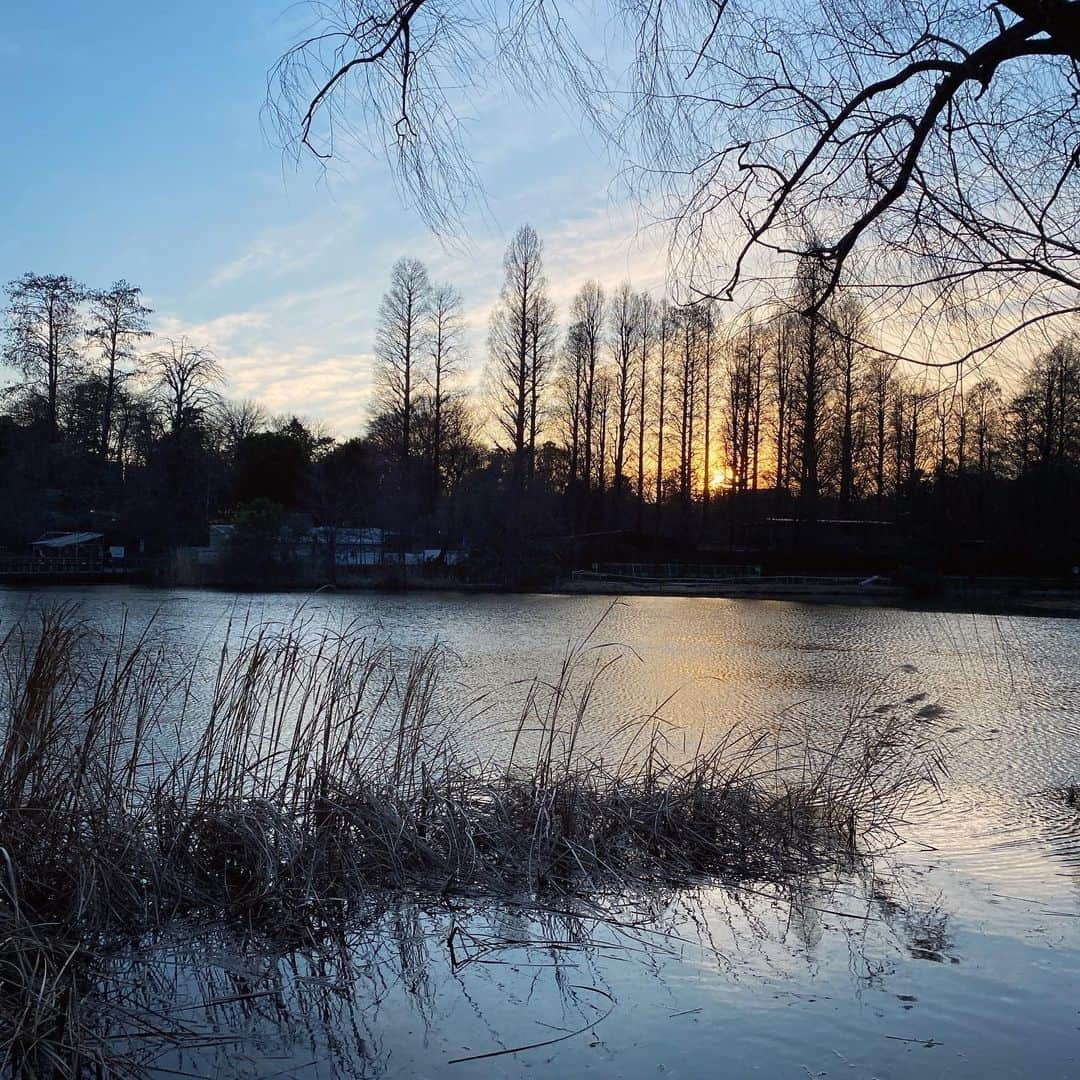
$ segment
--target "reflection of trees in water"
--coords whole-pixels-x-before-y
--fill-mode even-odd
[[[938,895],[931,899],[912,896],[906,880],[901,876],[894,876],[889,882],[874,877],[869,883],[867,894],[870,904],[866,918],[879,920],[888,930],[894,943],[910,958],[946,962],[959,963],[958,959],[950,954],[952,940],[949,931],[949,914],[942,907],[942,897]],[[864,979],[871,985],[880,984],[893,970],[893,963],[886,958],[871,959],[863,949],[860,957]]]
[[[665,998],[668,977],[681,962],[704,960],[724,977],[782,974],[783,955],[816,968],[832,945],[846,946],[854,989],[883,987],[903,956],[942,961],[949,958],[948,915],[935,904],[922,904],[905,894],[903,879],[843,875],[767,886],[648,891],[600,914],[580,902],[557,910],[539,904],[402,898],[350,932],[332,931],[302,943],[193,927],[99,965],[83,1004],[92,1013],[102,1044],[133,1073],[169,1069],[196,1075],[289,1076],[317,1070],[319,1075],[369,1077],[408,1067],[393,1051],[394,1040],[403,1038],[435,1064],[519,1052],[525,1054],[575,1038],[602,1038],[602,1020],[620,1005],[615,985],[627,962]]]

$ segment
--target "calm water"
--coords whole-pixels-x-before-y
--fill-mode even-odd
[[[1080,1049],[1080,817],[1045,793],[1080,774],[1080,621],[708,599],[635,598],[614,606],[597,597],[327,594],[305,601],[314,618],[355,620],[405,647],[442,641],[460,658],[452,673],[463,694],[493,688],[493,708],[511,707],[529,675],[553,675],[569,640],[583,637],[606,614],[596,640],[619,643],[625,658],[597,693],[597,727],[647,711],[677,691],[663,712],[689,732],[720,733],[736,720],[773,720],[792,710],[828,721],[866,700],[924,693],[954,745],[942,804],[920,806],[904,833],[907,842],[862,878],[810,884],[798,895],[707,894],[673,899],[642,928],[621,930],[568,919],[558,926],[517,909],[399,910],[380,944],[356,943],[352,971],[337,968],[324,957],[248,959],[254,969],[236,974],[236,961],[202,941],[198,958],[177,953],[177,971],[216,971],[227,986],[273,985],[275,1002],[297,1002],[307,987],[335,988],[316,1010],[336,1036],[318,1036],[309,1022],[283,1026],[279,1005],[246,1009],[242,1017],[200,1019],[253,1035],[239,1044],[161,1063],[200,1075],[323,1076],[346,1061],[358,1075],[517,1076],[521,1075],[883,1077],[1079,1076]],[[137,627],[152,617],[179,656],[209,654],[236,622],[289,619],[302,597],[89,588],[50,593],[0,592],[0,624],[9,625],[47,598],[79,600],[83,618],[110,631],[126,613]],[[581,1029],[579,1036],[523,1053],[452,1064],[453,1059],[558,1037]],[[455,932],[455,964],[446,945]]]

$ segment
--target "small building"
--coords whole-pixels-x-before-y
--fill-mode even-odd
[[[228,523],[218,523],[209,525],[209,538],[208,551],[221,552],[227,550],[236,532],[236,526]]]
[[[441,563],[448,567],[455,567],[464,565],[468,560],[469,551],[464,548],[428,548],[423,551],[422,556],[423,563],[428,565]]]
[[[300,573],[306,568],[322,575],[331,559],[337,568],[421,567],[432,566],[459,567],[467,562],[470,552],[465,548],[426,548],[421,551],[403,550],[400,533],[378,527],[351,527],[318,526],[299,530],[281,529],[275,538],[269,538],[274,559]],[[225,567],[230,548],[239,535],[235,525],[224,523],[210,525],[207,546],[175,548],[174,555],[178,580],[205,581]]]
[[[339,566],[378,566],[383,564],[387,545],[396,542],[396,535],[380,528],[359,528],[319,526],[311,529],[307,536],[308,554],[312,557],[323,557],[332,549],[334,553],[334,563]]]
[[[48,532],[31,544],[35,557],[42,561],[71,564],[76,565],[80,568],[100,568],[104,562],[104,538],[101,532]]]

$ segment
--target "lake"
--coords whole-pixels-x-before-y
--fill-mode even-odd
[[[588,635],[622,657],[597,686],[593,712],[596,740],[660,704],[691,747],[739,722],[772,723],[794,713],[825,725],[853,708],[901,699],[929,706],[951,749],[941,799],[919,800],[896,848],[866,869],[792,890],[707,890],[652,899],[648,919],[630,906],[625,924],[489,903],[442,905],[407,896],[339,955],[244,956],[206,937],[170,957],[187,1016],[238,1039],[163,1056],[156,1065],[200,1075],[252,1075],[518,1076],[523,1075],[885,1077],[1076,1076],[1080,1072],[1080,814],[1050,792],[1080,775],[1080,621],[715,599],[567,597],[416,593],[245,594],[129,588],[0,591],[0,628],[6,629],[44,602],[74,601],[87,623],[114,634],[125,616],[136,629],[152,619],[172,655],[201,663],[243,622],[287,621],[302,602],[313,620],[356,623],[406,649],[441,641],[448,648],[448,681],[464,701],[487,691],[487,714],[511,713],[531,676],[553,677],[568,643]],[[211,1000],[246,1005],[230,1015],[200,1005],[210,978],[221,980]],[[303,1021],[312,987],[333,988]],[[453,1062],[539,1042],[534,1050]]]

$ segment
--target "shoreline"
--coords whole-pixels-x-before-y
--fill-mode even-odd
[[[862,585],[853,577],[851,584],[819,587],[809,581],[804,584],[774,584],[763,578],[747,585],[671,584],[644,584],[639,586],[626,582],[565,583],[558,591],[567,595],[670,596],[794,602],[821,605],[872,607],[964,613],[1003,614],[1080,618],[1080,589],[1050,589],[1032,584],[1018,586],[1013,579],[1003,579],[999,586],[985,582],[973,587],[958,583],[937,594],[922,593],[897,585]]]
[[[152,589],[189,589],[251,593],[381,592],[391,594],[412,592],[478,594],[633,597],[662,597],[772,601],[817,605],[891,608],[902,610],[1073,618],[1080,618],[1080,588],[1051,587],[1036,579],[947,579],[941,592],[932,593],[886,583],[863,584],[865,577],[795,578],[754,578],[742,583],[711,583],[706,579],[661,582],[656,580],[565,579],[548,584],[515,587],[492,582],[466,582],[443,577],[391,582],[381,579],[351,577],[340,582],[284,581],[254,587],[220,582],[163,581],[135,574],[127,578],[84,576],[56,579],[36,578],[0,581],[0,588],[24,591],[40,588],[135,586]]]

